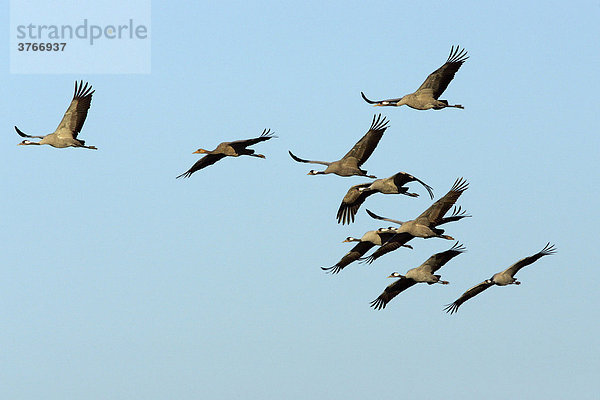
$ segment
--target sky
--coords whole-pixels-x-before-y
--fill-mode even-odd
[[[399,398],[492,399],[595,399],[600,359],[600,335],[596,252],[599,185],[598,92],[600,3],[588,1],[534,3],[510,1],[500,3],[467,1],[412,4],[401,2],[219,2],[152,2],[149,31],[151,67],[141,73],[91,72],[83,59],[79,73],[11,73],[9,51],[0,56],[3,65],[1,158],[2,260],[0,271],[0,397],[10,399],[264,399]],[[366,215],[364,208],[400,220],[413,219],[433,203],[422,186],[409,185],[422,196],[375,195],[366,200],[353,225],[338,225],[334,217],[347,188],[368,178],[306,175],[315,166],[293,162],[287,150],[303,158],[333,161],[343,156],[362,137],[379,111],[391,121],[376,150],[363,167],[380,178],[405,170],[432,186],[437,200],[461,176],[470,184],[458,202],[472,217],[446,226],[446,232],[468,248],[438,271],[450,285],[415,285],[377,312],[368,306],[392,280],[385,278],[396,270],[402,274],[455,243],[441,239],[413,239],[413,249],[399,249],[369,265],[354,263],[332,277],[319,268],[334,265],[352,246],[342,240],[385,226]],[[470,55],[442,97],[466,108],[420,111],[404,107],[373,108],[360,98],[361,90],[371,98],[399,97],[413,91],[447,59],[452,44],[464,47]],[[80,137],[100,150],[22,146],[13,126],[31,134],[52,133],[70,102],[75,80],[89,81],[96,91]],[[253,146],[267,158],[225,159],[185,179],[175,179],[199,158],[192,152],[201,147],[211,149],[221,142],[256,137],[267,127],[279,137]],[[519,286],[493,287],[463,305],[456,315],[442,310],[467,289],[543,248],[548,241],[559,250],[518,272]],[[9,26],[9,5],[0,16]]]

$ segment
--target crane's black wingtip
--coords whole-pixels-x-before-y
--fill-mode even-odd
[[[555,254],[557,250],[555,245],[548,242],[544,248],[540,251],[540,254],[545,255],[550,255]]]
[[[27,137],[27,135],[23,132],[16,126],[14,126],[15,131],[22,137]]]
[[[364,92],[361,91],[361,95],[364,100],[368,103],[371,104],[375,104],[378,102],[370,100],[369,100],[364,93]]]
[[[457,312],[460,305],[456,304],[456,302],[452,303],[451,303],[444,306],[443,310],[451,315]]]
[[[337,274],[344,268],[337,265],[335,265],[331,267],[320,267],[322,270],[329,274]]]
[[[378,298],[370,302],[370,307],[371,307],[376,310],[380,310],[385,309],[386,305],[387,305],[385,301],[380,298]]]
[[[288,152],[291,157],[294,161],[303,163],[306,162],[305,160],[301,159],[293,154],[292,152],[288,150]]]

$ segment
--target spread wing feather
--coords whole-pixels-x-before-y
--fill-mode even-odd
[[[490,280],[486,280],[471,288],[461,295],[457,300],[452,303],[445,306],[444,309],[447,312],[451,314],[455,313],[462,304],[468,300],[482,292],[495,284]]]
[[[450,54],[445,64],[429,75],[423,83],[417,90],[417,92],[428,89],[432,90],[433,98],[438,99],[448,86],[463,63],[469,58],[466,51],[458,46],[456,46],[456,50],[453,45]]]
[[[75,81],[75,90],[73,98],[69,106],[56,130],[59,134],[61,136],[65,134],[65,129],[69,131],[73,138],[76,138],[78,134],[81,130],[85,121],[90,106],[93,93],[95,92],[87,81],[84,86],[83,80],[78,83]]]
[[[262,133],[259,137],[250,139],[240,140],[230,142],[229,144],[237,150],[243,149],[254,144],[271,139],[272,138],[278,138],[273,134],[272,134],[270,130],[264,129]]]
[[[342,159],[352,158],[350,157],[356,158],[358,167],[360,167],[372,154],[379,142],[388,126],[388,122],[385,117],[382,118],[381,114],[379,114],[374,116],[370,129],[353,147]]]
[[[555,254],[556,250],[555,246],[547,243],[545,247],[539,252],[531,256],[522,259],[512,265],[503,272],[508,273],[512,277],[522,268],[533,263],[543,256]]]
[[[378,298],[374,300],[370,303],[371,307],[378,310],[384,309],[389,302],[400,293],[416,284],[415,280],[404,278],[400,278],[400,279],[387,286]]]
[[[457,241],[450,249],[443,252],[437,253],[433,255],[422,264],[419,268],[431,274],[435,272],[447,263],[448,261],[466,251],[466,248]]]
[[[439,225],[443,221],[443,217],[459,198],[464,191],[468,189],[468,182],[462,178],[458,178],[448,193],[438,200],[418,217],[417,219],[427,219],[428,223],[423,225],[435,226]]]
[[[371,183],[364,183],[366,184],[353,185],[348,191],[344,197],[337,212],[337,223],[348,224],[355,221],[355,216],[363,202],[371,195],[375,193],[375,191],[369,190],[358,190],[361,188],[368,188]]]
[[[337,264],[331,267],[321,267],[321,269],[328,272],[328,273],[335,274],[339,273],[340,271],[351,263],[357,260],[365,254],[370,249],[375,246],[373,243],[364,241],[366,242],[361,242],[356,245],[347,253],[342,258]]]
[[[212,165],[226,156],[227,155],[221,154],[208,154],[197,161],[189,170],[182,174],[176,177],[177,178],[183,177],[187,178],[191,176],[195,172],[208,166]]]

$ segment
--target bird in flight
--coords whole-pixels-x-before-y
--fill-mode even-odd
[[[419,197],[417,193],[408,192],[408,188],[403,185],[414,181],[418,182],[426,188],[431,199],[433,199],[433,189],[422,181],[408,173],[400,172],[388,178],[379,179],[369,183],[361,184],[352,186],[347,192],[342,201],[337,213],[337,219],[338,223],[347,224],[354,222],[355,216],[363,202],[370,196],[376,193],[391,194],[403,194],[412,197]]]
[[[270,130],[264,129],[261,135],[255,138],[230,142],[224,142],[219,144],[214,150],[210,151],[201,148],[195,151],[193,154],[207,154],[195,163],[189,170],[178,176],[176,178],[184,177],[188,178],[195,172],[213,164],[227,156],[236,157],[244,155],[261,158],[266,158],[264,155],[255,153],[254,149],[248,149],[247,147],[266,140],[277,137],[271,134]]]
[[[438,200],[414,220],[406,221],[400,221],[382,218],[373,213],[368,210],[369,215],[376,219],[381,219],[400,224],[400,226],[397,230],[397,234],[402,236],[405,234],[412,237],[429,238],[437,237],[449,240],[455,240],[450,236],[444,234],[444,230],[436,227],[449,221],[445,219],[445,215],[458,199],[464,191],[468,189],[468,183],[462,178],[458,178],[448,193]],[[390,241],[394,241],[393,237]]]
[[[407,105],[413,109],[424,110],[432,109],[439,110],[447,107],[451,107],[463,109],[463,105],[450,105],[447,100],[438,100],[454,77],[456,73],[465,61],[469,58],[466,51],[457,46],[455,50],[453,45],[446,63],[429,75],[420,87],[414,93],[408,94],[400,98],[389,99],[376,101],[368,99],[365,94],[361,92],[362,97],[366,102],[375,106],[398,106]]]
[[[545,247],[539,252],[533,255],[520,260],[503,271],[495,274],[489,279],[486,280],[471,288],[464,293],[454,302],[445,306],[444,310],[451,314],[455,313],[463,303],[477,295],[490,287],[495,285],[502,286],[513,284],[518,285],[521,283],[514,278],[515,275],[520,269],[533,263],[544,256],[555,254],[556,250],[555,246],[547,243]]]
[[[456,242],[450,249],[443,252],[434,254],[418,267],[409,270],[406,275],[402,275],[397,272],[392,273],[388,278],[401,278],[387,286],[381,295],[370,303],[374,309],[384,309],[389,302],[400,293],[418,283],[422,282],[431,285],[436,283],[445,284],[450,283],[441,279],[440,275],[433,274],[448,262],[448,261],[466,251],[465,247]]]
[[[332,274],[337,274],[344,268],[361,257],[372,248],[375,246],[380,246],[395,235],[395,228],[382,228],[366,232],[360,239],[352,237],[346,238],[342,243],[351,242],[359,242],[350,251],[343,256],[341,260],[333,266],[329,267],[321,267],[322,270]],[[412,249],[412,246],[404,244],[401,246]]]
[[[75,83],[75,90],[73,98],[59,125],[53,133],[42,136],[34,136],[26,134],[20,130],[17,126],[14,127],[16,131],[21,137],[28,138],[36,138],[42,140],[35,142],[25,139],[18,145],[42,145],[46,144],[56,148],[79,147],[97,150],[95,146],[85,146],[85,142],[77,138],[84,124],[90,106],[93,93],[92,86],[86,82],[85,86],[81,80],[78,85],[77,80]]]
[[[353,147],[342,159],[332,162],[306,160],[298,157],[289,151],[290,156],[297,162],[319,164],[327,166],[324,171],[317,171],[313,170],[309,171],[308,175],[334,174],[345,177],[357,175],[372,178],[376,178],[360,168],[363,163],[369,158],[375,149],[387,128],[388,121],[380,114],[373,117],[373,120],[369,130]]]

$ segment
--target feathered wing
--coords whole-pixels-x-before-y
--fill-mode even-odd
[[[324,165],[328,166],[332,163],[330,162],[320,161],[308,160],[300,158],[296,156],[290,151],[288,151],[288,152],[292,158],[293,159],[298,162],[305,163],[310,163]]]
[[[425,225],[433,226],[437,226],[443,221],[443,217],[459,198],[464,191],[468,189],[468,182],[462,178],[458,178],[448,193],[438,200],[417,218],[417,220],[425,219],[429,222]]]
[[[369,187],[370,183],[355,185],[350,188],[344,197],[337,212],[337,223],[348,224],[354,222],[356,213],[366,198],[375,193],[375,191],[369,190],[358,190],[361,188],[365,189]]]
[[[448,217],[443,217],[438,224],[439,225],[446,224],[444,223],[454,222],[459,220],[463,218],[471,217],[471,215],[466,214],[466,210],[462,210],[462,209],[459,205],[458,207],[454,206],[452,214]]]
[[[342,258],[337,264],[331,267],[321,267],[321,269],[328,272],[332,274],[337,274],[344,268],[364,255],[370,249],[375,246],[373,243],[364,241],[366,242],[361,242],[356,245],[347,253]]]
[[[539,252],[531,256],[522,259],[517,262],[505,270],[504,273],[508,273],[512,277],[522,268],[533,263],[543,256],[555,254],[556,250],[555,246],[548,242],[544,248]]]
[[[400,279],[387,286],[378,298],[374,300],[370,303],[370,306],[377,310],[384,309],[389,302],[400,293],[416,284],[415,280],[404,278],[400,278]]]
[[[417,90],[417,92],[428,89],[432,90],[432,94],[435,99],[438,99],[448,86],[463,63],[469,58],[466,51],[458,46],[457,45],[455,50],[453,45],[450,54],[445,64],[429,75],[423,83]]]
[[[393,176],[394,184],[399,188],[407,183],[415,181],[419,183],[426,188],[432,200],[434,198],[433,189],[428,185],[419,179],[410,174],[404,172],[400,172]]]
[[[79,85],[75,81],[75,89],[74,96],[69,106],[57,128],[57,130],[59,137],[65,134],[65,129],[69,131],[73,138],[76,138],[82,128],[88,113],[91,103],[92,96],[95,91],[92,88],[86,81],[85,86],[82,80]]]
[[[468,300],[482,292],[495,284],[490,280],[486,280],[471,288],[461,295],[457,300],[452,303],[445,306],[444,309],[447,312],[451,314],[455,313],[462,304]]]
[[[20,130],[17,126],[14,126],[14,128],[18,134],[22,137],[29,138],[37,138],[42,139],[45,137],[43,136],[34,136],[26,134]]]
[[[213,164],[225,157],[227,157],[223,154],[207,154],[196,162],[189,170],[182,174],[176,177],[176,179],[182,177],[188,178],[195,172]]]
[[[405,222],[401,221],[385,217],[380,216],[374,213],[368,209],[366,209],[366,211],[370,217],[371,216],[374,219],[381,220],[394,223],[401,225]]]
[[[258,137],[250,139],[240,140],[235,141],[228,143],[235,149],[239,151],[240,150],[257,143],[268,140],[272,138],[278,138],[273,134],[272,134],[270,130],[264,129],[261,135]]]
[[[431,274],[432,274],[445,265],[448,261],[466,251],[466,248],[457,241],[450,249],[443,252],[437,253],[428,258],[421,266],[417,267]]]
[[[372,104],[377,104],[382,102],[385,101],[392,103],[396,103],[402,99],[400,98],[389,99],[383,100],[375,101],[368,99],[364,93],[362,91],[361,94],[362,97],[367,103]]]
[[[370,264],[378,258],[405,245],[409,241],[415,237],[406,232],[402,232],[394,235],[386,242],[368,257],[361,259],[363,263],[367,263]]]
[[[357,166],[360,167],[372,154],[379,142],[388,126],[387,127],[388,122],[385,117],[382,118],[381,114],[379,114],[374,116],[370,129],[353,147],[342,159],[353,158],[357,159]]]

